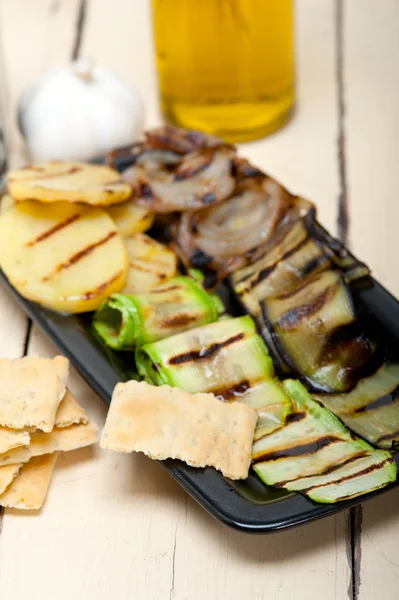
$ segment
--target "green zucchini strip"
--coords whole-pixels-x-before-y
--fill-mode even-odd
[[[396,479],[396,465],[392,456],[388,451],[376,450],[368,443],[352,435],[339,420],[326,409],[314,401],[300,382],[287,379],[282,385],[293,401],[294,409],[288,418],[285,426],[255,441],[253,448],[253,468],[262,480],[267,484],[293,491],[299,491],[318,502],[336,502],[361,495],[383,487]]]
[[[399,443],[399,404],[394,393],[399,384],[399,364],[384,364],[372,375],[360,380],[353,390],[345,394],[319,394],[313,396],[327,408],[341,419],[350,429],[376,446],[388,449]]]
[[[142,346],[136,353],[136,362],[139,372],[147,382],[157,385],[167,384],[193,392],[211,392],[224,401],[240,401],[256,409],[259,415],[258,427],[255,436],[262,435],[283,425],[292,408],[292,402],[282,386],[274,378],[273,364],[263,341],[257,332],[253,321],[249,316],[223,320],[197,328],[163,340]]]
[[[121,350],[128,350],[140,345],[164,338],[197,326],[215,321],[224,310],[224,306],[217,294],[208,294],[203,288],[200,283],[189,277],[183,276],[177,276],[166,283],[147,293],[132,295],[114,294],[110,296],[96,312],[93,318],[93,325],[97,332],[107,345],[114,349]]]

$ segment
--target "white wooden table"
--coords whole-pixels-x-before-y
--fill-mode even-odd
[[[2,516],[0,543],[0,599],[5,600],[221,600],[229,599],[306,600],[320,599],[393,600],[399,599],[399,506],[399,488],[347,513],[274,535],[256,537],[229,530],[208,516],[157,464],[141,456],[121,456],[93,448],[64,455],[59,461],[45,509],[29,516],[8,509]],[[246,155],[294,191],[317,202],[321,221],[332,231],[346,238],[355,252],[371,266],[376,276],[394,293],[399,296],[397,257],[399,126],[399,2],[393,0],[297,0],[297,40],[298,100],[296,116],[287,127],[270,139],[242,146]],[[67,62],[73,54],[89,55],[139,88],[146,102],[147,126],[159,123],[148,0],[0,0],[0,82],[7,115],[7,128],[12,166],[22,164],[26,159],[15,121],[16,102],[23,87],[45,67]],[[25,352],[55,353],[54,347],[25,317],[7,293],[0,288],[0,356],[19,357]],[[105,406],[75,372],[71,388],[101,426],[105,416]]]

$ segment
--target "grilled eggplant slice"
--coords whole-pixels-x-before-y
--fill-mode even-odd
[[[109,215],[104,210],[66,203],[44,204],[32,201],[15,204],[0,215],[0,266],[12,284],[22,296],[57,311],[77,313],[96,310],[108,295],[121,291],[125,284],[128,267],[127,251],[122,239]]]
[[[319,273],[331,266],[331,261],[317,242],[310,236],[305,219],[300,219],[284,231],[284,235],[257,261],[234,272],[231,277],[233,287],[249,314],[253,316],[259,316],[261,312],[261,306],[260,302],[267,298],[287,292],[301,285],[305,277]]]
[[[353,436],[334,415],[314,401],[299,381],[287,380],[283,384],[285,391],[292,397],[294,409],[285,426],[255,441],[253,448],[253,468],[265,483],[292,491],[299,491],[317,502],[335,502],[359,496],[385,486],[396,479],[396,465],[391,454],[383,450],[375,450],[368,443]]]
[[[144,234],[137,234],[124,239],[127,248],[129,259],[129,268],[126,286],[122,293],[129,294],[143,293],[151,290],[161,284],[165,283],[176,274],[177,264],[177,257],[174,252],[169,249],[164,245]]]
[[[399,403],[395,392],[399,385],[399,364],[384,364],[373,374],[360,380],[354,389],[345,394],[319,394],[314,397],[336,415],[353,431],[376,446],[388,449],[399,443]]]
[[[166,284],[157,287],[151,292],[144,294],[130,295],[114,294],[98,309],[93,318],[93,325],[97,332],[106,344],[115,350],[128,350],[147,343],[159,340],[216,320],[224,311],[224,306],[217,294],[209,294],[194,279],[184,276],[179,276],[172,279]]]
[[[274,297],[265,299],[262,303],[265,324],[270,329],[275,344],[283,358],[293,371],[299,374],[308,381],[316,391],[347,391],[355,385],[361,371],[371,356],[373,349],[368,339],[355,326],[356,317],[350,293],[341,276],[337,271],[327,270],[305,280],[303,284],[292,291],[286,292]]]

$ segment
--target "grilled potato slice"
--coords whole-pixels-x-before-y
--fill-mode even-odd
[[[125,285],[128,267],[128,259],[125,245],[111,217],[103,210],[63,202],[47,205],[32,201],[19,203],[0,214],[0,266],[12,284],[22,296],[57,311],[77,313],[95,310],[108,295],[120,291]]]
[[[128,278],[124,293],[139,293],[148,291],[161,284],[166,282],[176,274],[177,262],[177,258],[175,254],[165,246],[156,241],[144,234],[137,234],[125,239],[126,246],[128,251],[129,265]]]
[[[142,233],[148,230],[152,226],[154,219],[154,213],[146,208],[137,205],[134,201],[131,200],[118,205],[111,206],[106,209],[114,221],[120,233],[125,237],[138,233]]]
[[[0,213],[15,205],[15,202],[13,198],[9,194],[5,194],[1,199],[0,209]]]
[[[76,202],[99,206],[104,206],[126,201],[131,195],[131,187],[126,183],[122,181],[118,172],[107,166],[73,162],[48,162],[9,172],[8,179],[8,190],[16,201],[35,200],[46,203],[59,201]]]

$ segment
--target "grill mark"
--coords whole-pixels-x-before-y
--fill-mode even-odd
[[[138,263],[133,260],[129,264],[130,267],[134,269],[142,272],[149,273],[155,276],[160,279],[164,279],[166,278],[166,274],[162,273],[158,273],[151,268],[148,267],[148,268]]]
[[[254,459],[254,463],[259,461],[263,462],[285,458],[315,454],[315,453],[331,444],[342,440],[335,435],[327,435],[329,436],[324,436],[315,441],[274,451],[262,455]]]
[[[71,167],[70,169],[64,172],[52,173],[41,173],[39,168],[35,166],[31,167],[29,166],[25,169],[33,168],[37,173],[37,175],[30,175],[29,180],[33,181],[45,179],[49,179],[53,178],[62,177],[73,174],[82,170],[82,168],[78,166]],[[18,179],[13,178],[9,180],[12,182],[18,181]]]
[[[178,290],[182,289],[178,286],[176,285],[166,288],[158,289],[154,289],[150,291],[151,294],[162,293],[170,292],[171,291]]]
[[[379,398],[360,408],[356,409],[352,414],[354,415],[371,411],[387,406],[394,403],[395,401],[389,393]],[[350,414],[349,412],[344,414]]]
[[[327,475],[353,462],[359,458],[362,458],[370,454],[368,451],[361,451],[350,457],[344,461],[326,468],[316,475],[321,476]],[[309,475],[304,477],[300,476],[290,480],[286,480],[278,483],[275,487],[283,487],[289,483],[292,483],[299,480],[306,479],[316,476],[314,475]]]
[[[31,247],[40,242],[50,237],[62,229],[66,227],[70,224],[76,221],[80,218],[80,214],[74,214],[64,221],[58,224],[46,231],[41,234],[31,241],[27,242],[26,246]]]
[[[106,288],[119,279],[119,277],[123,274],[123,270],[119,270],[115,275],[105,282],[93,290],[87,292],[81,296],[83,300],[88,300],[96,297],[100,295]]]
[[[111,239],[117,235],[117,231],[112,231],[103,238],[92,244],[83,249],[72,256],[66,261],[57,265],[52,273],[43,277],[42,280],[44,282],[49,280],[54,274],[62,271],[63,270],[67,269],[75,264],[80,260],[92,253],[95,249],[105,244]]]
[[[385,434],[381,436],[376,440],[376,444],[380,443],[382,441],[394,439],[395,437],[399,436],[399,430],[397,430],[390,434]]]
[[[308,275],[318,268],[329,262],[326,256],[322,254],[311,259],[301,268],[301,272],[302,276],[304,276]]]
[[[284,424],[288,424],[301,421],[302,420],[306,417],[306,413],[301,411],[297,411],[299,412],[294,412],[289,414],[286,419]]]
[[[318,275],[313,278],[309,281],[305,281],[302,285],[294,287],[293,289],[286,292],[283,292],[277,296],[276,297],[277,299],[282,300],[291,298],[301,291],[305,289],[312,284],[313,284],[319,280],[321,275]]]
[[[305,320],[310,316],[319,311],[326,303],[330,301],[336,290],[336,286],[331,286],[326,289],[307,304],[289,310],[280,317],[277,321],[279,328],[289,331],[296,329]]]
[[[274,271],[281,262],[289,258],[307,244],[309,240],[309,233],[307,233],[305,237],[301,240],[293,247],[286,251],[281,258],[271,265],[261,270],[255,280],[254,280],[240,293],[245,293],[251,290],[258,285]],[[246,279],[244,279],[237,283],[240,283]]]
[[[197,164],[189,164],[184,165],[176,170],[174,177],[174,181],[181,181],[192,178],[196,176],[207,168],[208,168],[212,161],[212,156],[210,156],[203,159],[201,163],[199,160]]]
[[[378,469],[383,467],[387,463],[392,463],[394,459],[390,457],[379,463],[370,466],[357,472],[350,475],[345,476],[337,480],[332,482],[328,482],[323,484],[311,486],[311,487],[301,490],[303,493],[307,493],[312,490],[318,489],[332,485],[337,485],[350,480],[361,476],[366,475]]]
[[[245,337],[245,333],[240,333],[236,335],[229,338],[223,342],[219,343],[213,343],[207,348],[197,351],[193,351],[177,355],[173,357],[168,360],[168,364],[173,365],[178,365],[203,359],[207,359],[211,357],[222,349],[236,342],[241,340]]]
[[[226,388],[221,388],[214,390],[210,390],[219,400],[223,401],[227,401],[232,399],[243,395],[247,390],[251,388],[250,382],[246,378],[238,383]]]
[[[162,328],[166,328],[185,326],[197,320],[197,315],[180,314],[182,315],[176,315],[168,319],[163,320],[160,326]]]

